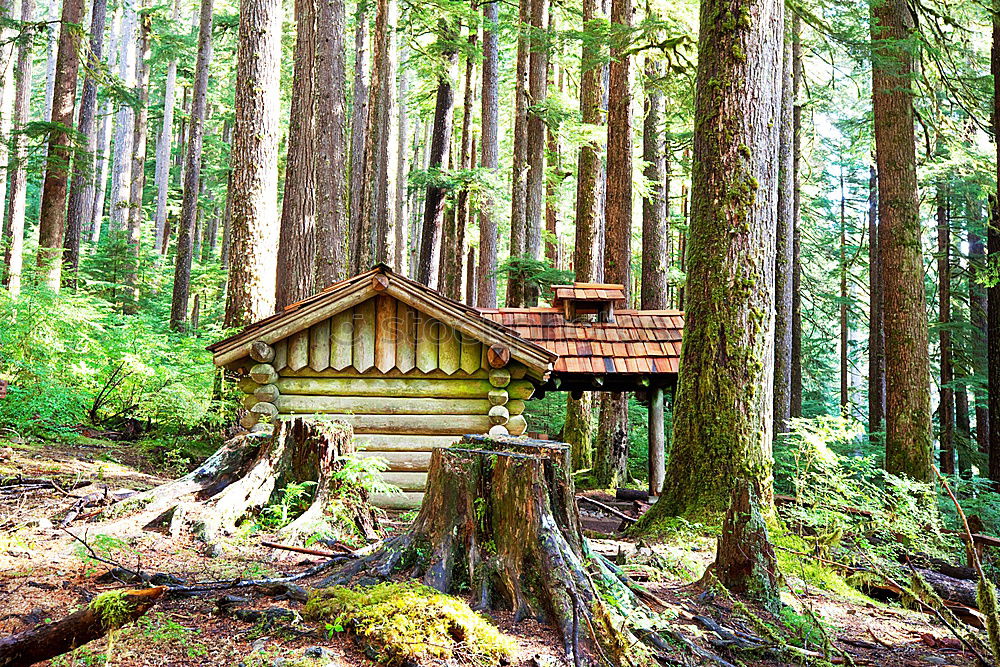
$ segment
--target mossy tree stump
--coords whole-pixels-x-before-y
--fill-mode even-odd
[[[638,617],[649,613],[638,601],[609,563],[589,552],[583,536],[570,473],[570,448],[565,444],[511,437],[467,436],[457,446],[433,451],[425,498],[410,532],[388,540],[380,551],[347,565],[323,582],[324,586],[348,584],[361,574],[383,579],[400,572],[445,593],[472,590],[473,608],[480,610],[513,609],[516,621],[530,616],[557,627],[567,659],[574,665],[599,664],[634,665],[653,664],[652,654],[642,645],[656,634],[632,625]],[[624,607],[607,603],[608,598],[621,601]]]

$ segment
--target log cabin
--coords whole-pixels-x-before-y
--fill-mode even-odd
[[[457,443],[464,434],[524,435],[528,429],[524,403],[549,391],[635,391],[650,403],[651,492],[657,492],[662,481],[664,391],[676,385],[683,320],[678,311],[639,311],[626,309],[622,285],[582,283],[554,287],[552,305],[527,308],[478,309],[444,297],[439,292],[381,266],[335,284],[208,347],[216,365],[226,368],[237,380],[246,412],[241,423],[245,428],[265,430],[272,420],[296,416],[344,420],[352,426],[361,456],[383,458],[389,466],[383,477],[403,493],[379,495],[374,501],[385,507],[411,507],[420,503],[432,449]]]

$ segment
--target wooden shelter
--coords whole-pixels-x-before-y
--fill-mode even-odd
[[[553,307],[514,309],[477,309],[443,297],[436,291],[381,266],[338,283],[209,347],[216,364],[236,373],[248,412],[242,424],[247,428],[265,428],[258,423],[291,416],[342,419],[353,426],[361,456],[384,458],[390,466],[384,478],[405,492],[375,499],[385,505],[412,506],[421,500],[432,449],[457,442],[463,434],[524,434],[528,427],[524,414],[525,401],[546,391],[639,391],[651,398],[651,453],[655,447],[657,405],[659,417],[659,449],[662,453],[662,390],[675,385],[682,321],[677,311],[637,311],[625,309],[621,285],[580,284],[556,287]]]

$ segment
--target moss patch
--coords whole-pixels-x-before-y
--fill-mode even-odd
[[[433,659],[454,660],[474,664],[496,664],[509,659],[514,647],[513,640],[500,632],[483,617],[472,611],[465,602],[414,582],[380,584],[372,587],[337,587],[315,591],[307,602],[304,617],[314,620],[325,620],[332,632],[354,632],[371,649],[372,657],[386,665],[398,665],[411,662],[421,663]]]
[[[106,630],[113,630],[121,627],[130,621],[130,614],[133,610],[125,595],[125,591],[110,591],[97,595],[88,606],[96,612]]]

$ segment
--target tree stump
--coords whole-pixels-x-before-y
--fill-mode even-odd
[[[567,659],[576,665],[599,664],[632,665],[654,664],[650,651],[643,647],[644,641],[655,646],[660,637],[646,627],[640,631],[635,623],[640,618],[649,618],[647,609],[636,598],[610,563],[590,553],[583,537],[570,472],[570,450],[567,444],[510,437],[468,436],[451,448],[433,450],[424,500],[410,532],[388,540],[381,550],[351,563],[326,579],[321,586],[348,584],[361,574],[386,579],[399,571],[445,593],[472,590],[473,608],[480,610],[513,609],[516,621],[530,616],[557,627]]]
[[[338,519],[351,521],[358,532],[369,540],[377,539],[376,520],[363,488],[351,493],[351,498],[334,498],[341,483],[335,475],[344,465],[343,458],[355,452],[351,426],[341,422],[318,422],[296,419],[275,422],[272,433],[249,433],[232,439],[195,471],[184,477],[111,506],[104,515],[121,516],[129,507],[139,511],[102,527],[102,532],[110,534],[133,531],[169,522],[172,535],[188,529],[209,543],[233,533],[240,521],[277,500],[282,489],[292,483],[315,482],[313,501],[307,510],[282,530],[284,540],[293,542],[325,529],[336,532],[337,527],[327,520],[334,513]]]

